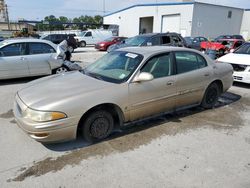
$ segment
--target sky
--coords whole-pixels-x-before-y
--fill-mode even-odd
[[[54,15],[58,17],[61,16],[65,16],[71,18],[78,17],[82,15],[91,15],[91,16],[99,14],[100,15],[104,15],[104,9],[106,14],[132,5],[146,3],[154,3],[159,2],[157,3],[168,2],[172,2],[175,0],[5,0],[5,3],[8,5],[10,20],[16,20],[20,19],[33,20],[39,21],[44,19],[44,17],[50,15]],[[199,0],[197,1],[208,3],[237,7],[250,9],[250,0]]]

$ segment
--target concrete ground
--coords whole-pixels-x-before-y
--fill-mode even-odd
[[[17,126],[13,118],[12,109],[13,100],[15,92],[27,82],[36,78],[3,81],[0,84],[0,152],[0,187],[54,187],[144,187],[174,187],[241,188],[250,188],[250,182],[250,86],[243,84],[235,84],[227,93],[222,96],[214,109],[206,110],[195,108],[173,114],[159,116],[154,118],[139,122],[119,132],[114,133],[109,139],[97,144],[89,146],[80,139],[67,143],[44,145],[31,139]],[[82,67],[103,55],[106,52],[97,52],[91,48],[83,48],[74,53],[73,59],[83,62]]]

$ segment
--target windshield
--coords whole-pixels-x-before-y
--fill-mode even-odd
[[[125,40],[125,43],[131,46],[139,46],[143,43],[149,38],[145,36],[136,36]]]
[[[126,52],[119,51],[115,51],[107,54],[98,60],[94,63],[88,66],[84,71],[85,74],[95,78],[98,79],[103,80],[114,83],[121,83],[126,81],[130,77],[137,67],[141,62],[143,58],[143,56],[138,54]]]
[[[80,32],[78,36],[82,36],[81,37],[85,35],[86,32]]]
[[[239,54],[250,54],[250,43],[246,43],[244,44],[236,50],[235,51],[234,53]]]

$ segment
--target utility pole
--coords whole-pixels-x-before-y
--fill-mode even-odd
[[[105,8],[106,10],[105,4],[105,0],[103,0],[103,15],[104,17],[106,11]]]
[[[7,21],[8,25],[8,30],[10,30],[10,22],[9,17],[8,8],[7,4],[5,4],[5,8]]]

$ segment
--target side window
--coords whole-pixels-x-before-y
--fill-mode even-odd
[[[180,46],[178,45],[182,43],[181,42],[180,38],[176,36],[172,36],[173,44],[176,46]]]
[[[151,40],[152,45],[160,45],[160,37],[153,37]]]
[[[169,44],[171,41],[169,36],[162,36],[162,44]]]
[[[200,41],[200,38],[199,37],[195,37],[193,40],[193,41],[198,42]]]
[[[145,64],[141,70],[141,72],[147,72],[152,74],[156,80],[156,78],[159,78],[164,77],[172,75],[172,69],[173,65],[172,63],[170,54],[168,53],[169,54],[159,55],[152,58]]]
[[[177,74],[179,74],[191,71],[202,68],[207,66],[207,62],[206,61],[203,57],[198,54],[190,52],[175,52],[175,56],[177,69]]]
[[[30,55],[39,54],[54,53],[55,53],[55,52],[54,48],[47,44],[41,43],[29,43],[29,53]]]
[[[91,37],[92,35],[92,33],[91,32],[87,32],[85,35],[85,37]]]
[[[200,40],[201,42],[206,41],[208,40],[206,38],[202,38],[201,36]]]
[[[25,44],[23,43],[14,43],[16,44],[11,44],[7,46],[2,48],[1,50],[0,48],[0,55],[3,57],[13,56],[17,56],[26,55],[26,53]]]

